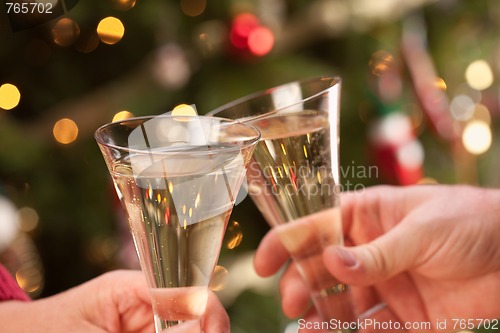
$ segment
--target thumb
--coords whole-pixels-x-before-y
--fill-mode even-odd
[[[324,263],[329,272],[339,280],[348,284],[357,285],[370,285],[387,279],[399,273],[412,268],[418,260],[418,256],[420,252],[420,244],[419,239],[416,234],[407,228],[399,228],[402,224],[387,233],[369,243],[352,247],[348,247],[333,245],[328,247],[324,250],[323,257]]]

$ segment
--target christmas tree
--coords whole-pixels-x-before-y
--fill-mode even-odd
[[[95,130],[104,123],[133,116],[162,114],[181,104],[195,104],[201,115],[236,98],[290,81],[326,74],[339,75],[342,79],[341,144],[341,166],[344,190],[359,190],[375,184],[468,183],[492,188],[500,184],[494,158],[499,147],[493,134],[498,125],[498,53],[500,46],[497,36],[500,8],[494,0],[463,1],[397,0],[371,1],[318,0],[304,1],[229,0],[216,2],[203,0],[158,1],[114,0],[104,1],[48,1],[24,14],[16,1],[0,11],[0,191],[7,208],[0,208],[7,216],[0,240],[1,261],[14,272],[20,285],[34,297],[49,296],[117,267],[137,267],[127,228],[93,135]],[[230,277],[251,266],[251,254],[269,227],[249,199],[235,209],[226,237],[218,276],[228,278],[221,293],[230,314],[234,332],[282,331],[289,324],[280,313],[276,281],[252,277],[235,286]],[[374,172],[360,174],[361,169]]]

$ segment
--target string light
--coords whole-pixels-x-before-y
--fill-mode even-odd
[[[488,124],[483,121],[479,120],[471,120],[466,126],[462,134],[462,141],[465,148],[468,152],[475,155],[479,155],[485,152],[490,148],[492,140],[492,135],[491,130]]]
[[[18,105],[20,101],[21,95],[18,89],[15,85],[8,83],[6,83],[1,86],[0,87],[0,108],[4,109],[5,110],[10,110],[14,108]]]
[[[56,122],[53,128],[53,134],[56,140],[60,143],[65,144],[69,144],[75,141],[78,135],[78,128],[76,124],[73,120],[67,118],[63,118]]]
[[[473,88],[478,90],[482,90],[486,89],[492,85],[493,81],[493,73],[490,66],[486,61],[482,60],[477,60],[468,65],[465,74],[465,78],[468,84]]]
[[[100,21],[98,25],[97,30],[98,35],[102,42],[109,44],[114,44],[120,41],[124,35],[125,29],[123,23],[117,18],[109,16],[105,18]]]
[[[131,118],[135,117],[134,116],[131,112],[124,110],[125,111],[121,111],[115,114],[112,120],[112,122],[115,122],[128,119]]]

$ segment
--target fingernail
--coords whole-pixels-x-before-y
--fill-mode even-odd
[[[336,246],[335,251],[345,266],[349,267],[353,267],[357,264],[357,260],[355,256],[352,253],[352,252],[345,249],[341,247],[337,247]]]

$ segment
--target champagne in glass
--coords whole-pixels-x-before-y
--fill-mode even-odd
[[[312,301],[323,320],[328,321],[332,319],[348,322],[355,320],[355,316],[348,287],[331,276],[322,263],[322,252],[326,245],[343,243],[339,196],[338,127],[340,88],[340,79],[333,77],[323,77],[299,82],[293,82],[242,98],[212,111],[213,115],[239,120],[257,127],[261,132],[261,139],[256,148],[247,172],[249,194],[270,225],[276,229],[281,241],[292,257],[302,277],[311,290]]]
[[[205,309],[208,297],[208,286],[217,261],[226,227],[236,196],[245,174],[246,168],[260,133],[252,127],[228,120],[207,117],[159,116],[133,119],[103,126],[96,132],[96,138],[102,151],[120,199],[129,220],[129,225],[143,272],[146,276],[150,291],[154,312],[156,331],[161,332],[182,322],[191,321],[199,323]]]

